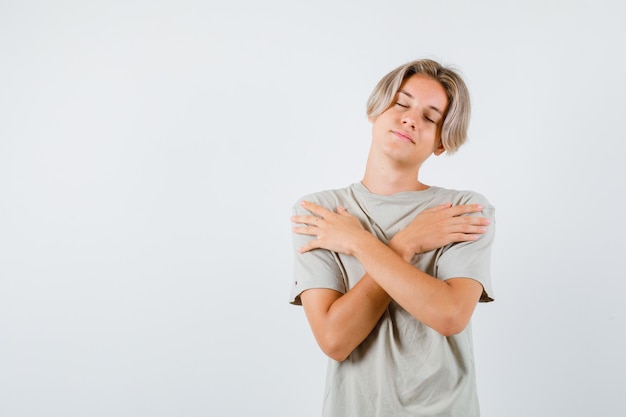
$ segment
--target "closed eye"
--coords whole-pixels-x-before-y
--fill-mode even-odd
[[[409,108],[410,107],[399,102],[396,102],[395,104],[401,107],[405,108]]]

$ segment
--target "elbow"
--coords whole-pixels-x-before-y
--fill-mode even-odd
[[[324,352],[329,358],[334,360],[338,362],[343,362],[349,355],[349,353],[347,353],[339,351],[324,351]]]
[[[464,330],[466,326],[462,326],[451,324],[450,325],[442,326],[439,328],[434,329],[443,336],[448,337],[453,336],[460,333]]]
[[[335,338],[331,337],[327,337],[322,340],[318,340],[318,344],[321,349],[325,355],[334,360],[338,362],[343,362],[349,356],[353,349],[346,345]]]
[[[456,335],[464,331],[469,323],[469,319],[457,313],[452,313],[439,318],[436,324],[432,328],[443,336],[447,337]]]

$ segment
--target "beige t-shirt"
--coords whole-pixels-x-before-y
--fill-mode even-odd
[[[392,301],[372,332],[342,363],[329,359],[324,398],[323,417],[447,416],[472,417],[479,416],[470,325],[461,333],[448,337],[443,336],[414,318],[401,307]],[[472,215],[490,218],[492,222],[487,232],[476,241],[451,244],[437,250],[415,255],[412,262],[419,269],[442,280],[458,277],[474,278],[482,284],[484,291],[480,301],[493,301],[490,274],[490,253],[495,231],[494,207],[481,195],[470,191],[460,191],[431,187],[423,191],[404,192],[388,196],[373,194],[359,182],[343,189],[325,191],[302,197],[334,211],[340,204],[360,220],[364,227],[385,244],[422,210],[450,202],[455,205],[481,203],[484,211]],[[296,250],[314,237],[294,233],[294,278],[290,299],[291,304],[300,305],[300,294],[310,288],[326,288],[345,293],[361,279],[366,271],[356,258],[320,249],[301,254]],[[294,205],[294,214],[309,214],[298,203]]]

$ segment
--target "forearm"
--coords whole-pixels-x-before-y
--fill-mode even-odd
[[[339,361],[343,360],[371,333],[385,311],[391,299],[369,275],[365,274],[357,284],[344,294],[335,299],[326,312],[322,311],[315,314],[310,314],[311,309],[307,307],[307,300],[303,298],[303,303],[317,341],[324,352],[330,357]],[[305,291],[303,297],[308,296]]]
[[[358,219],[339,206],[336,213],[313,203],[303,201],[302,206],[315,215],[292,216],[292,221],[305,226],[294,227],[294,232],[318,237],[309,240],[298,250],[303,253],[315,249],[324,249],[352,256],[359,260],[369,277],[389,296],[418,320],[445,335],[453,334],[465,328],[482,293],[482,285],[471,277],[457,277],[442,281],[414,267],[410,262],[415,253],[439,248],[453,242],[463,242],[477,240],[477,235],[485,232],[484,226],[490,223],[484,219],[461,215],[483,210],[481,205],[464,205],[453,207],[446,205],[427,210],[414,219],[406,229],[397,233],[387,247],[363,228]],[[333,296],[325,296],[311,304],[325,307],[319,314],[327,316],[332,305],[341,295],[337,293]],[[355,312],[361,304],[358,296],[355,302],[348,304],[347,313]],[[373,310],[381,314],[383,310]]]
[[[458,291],[447,282],[438,279],[420,270],[404,260],[395,252],[368,233],[364,233],[362,238],[357,240],[353,254],[362,264],[369,275],[381,288],[391,298],[418,320],[445,335],[453,334],[463,329],[471,314],[475,304],[465,302],[465,298],[460,297]]]
[[[323,325],[314,327],[314,334],[320,346],[328,356],[340,361],[346,358],[373,330],[389,305],[391,298],[367,272],[356,285],[344,294],[336,298],[330,305],[327,311],[322,311]],[[411,259],[413,254],[403,246],[401,242],[394,238],[388,244],[389,248],[407,261]]]

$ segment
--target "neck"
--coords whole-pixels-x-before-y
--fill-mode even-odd
[[[421,183],[418,178],[419,167],[404,167],[400,165],[394,165],[377,163],[369,157],[362,183],[371,193],[382,195],[390,195],[401,192],[412,191],[420,191],[429,188],[427,185]]]

